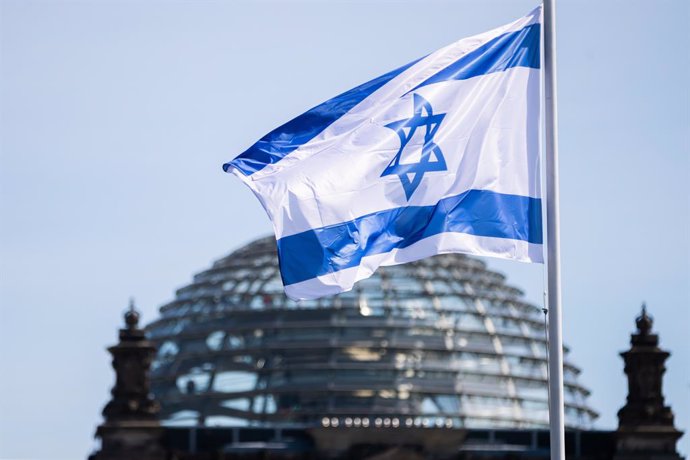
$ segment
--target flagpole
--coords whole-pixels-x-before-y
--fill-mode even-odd
[[[564,417],[562,328],[561,313],[560,248],[559,213],[558,158],[556,57],[555,14],[555,0],[544,0],[544,19],[545,137],[546,221],[547,249],[547,294],[549,350],[548,370],[549,378],[549,411],[551,460],[565,460]]]

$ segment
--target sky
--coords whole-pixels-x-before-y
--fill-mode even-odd
[[[221,164],[236,156],[267,132],[322,101],[461,38],[505,24],[529,12],[537,3],[520,0],[257,2],[0,0],[0,376],[0,459],[82,459],[96,446],[93,436],[114,379],[106,346],[114,344],[129,297],[134,296],[146,324],[158,317],[157,309],[195,274],[222,256],[272,229],[254,196],[235,178],[222,172]],[[589,402],[601,415],[596,428],[613,430],[627,391],[620,351],[627,349],[641,303],[645,300],[664,349],[672,350],[663,384],[666,401],[676,412],[676,427],[690,431],[690,208],[690,31],[690,5],[684,0],[560,0],[558,8],[558,49],[564,342],[571,348],[571,360],[583,370],[580,381],[592,391]],[[529,301],[542,302],[542,266],[486,259],[490,268],[506,273],[509,283],[523,288]],[[679,442],[684,455],[690,454],[689,434]]]

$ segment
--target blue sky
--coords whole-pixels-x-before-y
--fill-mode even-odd
[[[0,369],[0,458],[82,458],[95,446],[92,437],[114,378],[105,346],[113,344],[129,296],[135,296],[145,322],[155,319],[158,307],[213,260],[271,230],[268,220],[252,194],[219,167],[274,127],[330,97],[458,39],[512,21],[536,6],[531,0],[488,0],[351,2],[17,1],[0,1]],[[583,369],[582,382],[592,390],[590,402],[601,413],[598,428],[612,429],[627,389],[618,352],[626,348],[642,301],[646,301],[664,348],[671,350],[664,391],[675,411],[677,427],[690,431],[690,347],[686,338],[690,324],[690,67],[688,55],[690,8],[685,0],[561,0],[558,19],[564,341],[572,348],[572,360]],[[542,276],[540,267],[489,259],[490,267],[501,271],[535,303],[541,300]],[[690,453],[688,434],[681,443],[684,454]]]

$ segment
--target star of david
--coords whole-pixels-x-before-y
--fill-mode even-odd
[[[413,93],[414,112],[411,118],[395,121],[384,126],[393,130],[399,136],[401,143],[400,147],[396,155],[382,173],[381,177],[389,175],[398,175],[400,179],[408,201],[422,181],[424,174],[430,172],[447,170],[445,159],[439,146],[433,142],[433,138],[446,114],[434,114],[430,103],[420,95]],[[401,163],[403,152],[415,133],[417,128],[425,127],[424,140],[420,160],[416,163]]]

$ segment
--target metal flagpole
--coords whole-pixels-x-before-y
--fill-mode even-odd
[[[565,460],[563,374],[563,361],[561,305],[560,258],[559,208],[557,118],[555,10],[555,0],[544,0],[544,65],[545,87],[545,168],[546,190],[547,278],[547,296],[549,343],[549,359],[548,363],[549,373],[549,411],[551,460]]]

